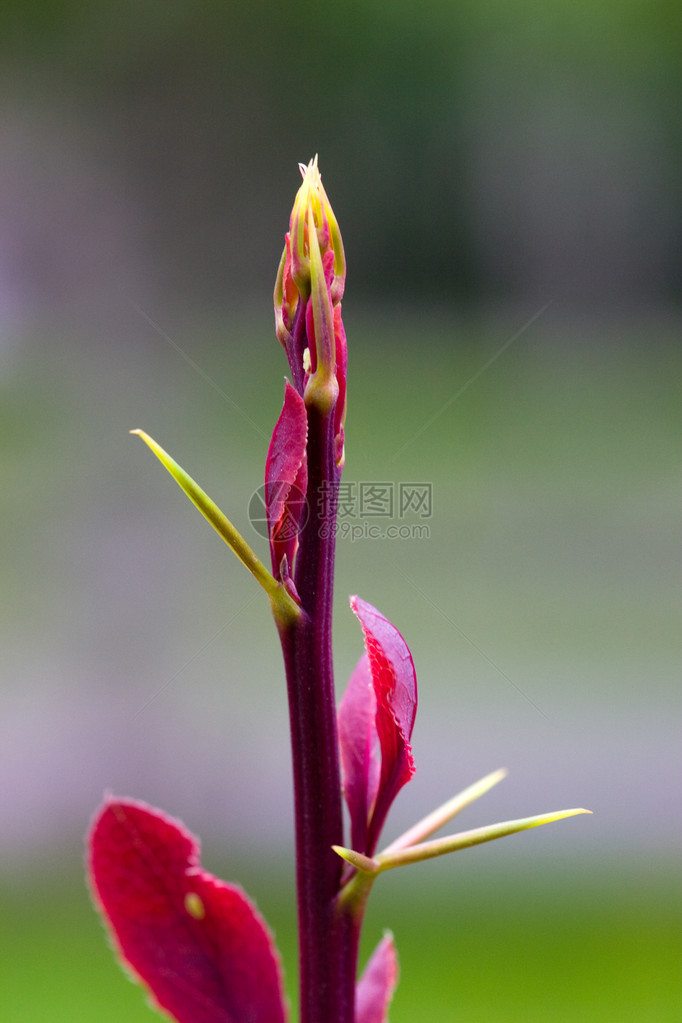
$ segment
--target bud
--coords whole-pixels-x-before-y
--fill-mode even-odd
[[[346,341],[341,315],[341,302],[345,280],[345,259],[342,240],[337,221],[324,189],[316,157],[307,165],[299,164],[303,181],[295,198],[274,292],[276,333],[287,354],[295,387],[309,406],[315,406],[325,416],[333,413],[337,467],[343,465],[343,429],[346,399]]]

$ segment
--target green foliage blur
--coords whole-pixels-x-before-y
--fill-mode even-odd
[[[350,348],[346,480],[429,480],[435,490],[428,542],[339,542],[336,645],[340,686],[361,650],[346,595],[359,591],[401,627],[415,655],[421,694],[415,741],[418,774],[395,806],[394,833],[476,778],[504,764],[511,776],[462,827],[576,804],[596,812],[461,858],[382,878],[370,902],[364,956],[388,927],[394,930],[402,968],[391,1023],[673,1023],[679,1019],[679,879],[674,865],[678,742],[679,339],[681,8],[674,0],[420,0],[344,0],[324,6],[305,0],[121,0],[6,0],[0,7],[0,533],[4,537],[0,630],[0,1017],[4,1023],[140,1023],[154,1016],[116,966],[82,881],[83,834],[104,789],[156,802],[201,833],[210,869],[244,885],[275,929],[293,1002],[296,984],[286,710],[277,647],[267,609],[250,592],[246,577],[127,429],[147,428],[244,529],[281,399],[284,360],[273,335],[270,297],[300,162],[318,152],[325,184],[341,224],[349,267],[344,313]]]
[[[265,235],[279,246],[293,179],[282,171],[318,152],[328,190],[343,213],[344,238],[353,256],[355,296],[368,302],[390,297],[410,302],[482,302],[516,293],[533,269],[553,295],[595,302],[669,300],[680,293],[676,265],[680,216],[678,100],[682,86],[680,11],[674,0],[484,2],[441,0],[351,0],[319,7],[306,0],[253,0],[96,3],[9,0],[0,11],[0,42],[6,91],[49,100],[56,121],[80,118],[97,159],[126,173],[163,286],[211,299],[270,284],[255,243]]]
[[[673,865],[656,863],[654,871],[573,877],[568,887],[523,871],[496,878],[457,864],[434,885],[420,868],[407,886],[402,880],[374,893],[364,946],[367,956],[389,922],[399,950],[402,972],[390,1014],[391,1023],[451,1023],[462,1018],[477,1023],[573,1023],[579,1019],[597,1023],[677,1023],[682,1000],[677,951],[680,889]],[[143,991],[116,966],[100,926],[77,879],[54,876],[0,897],[0,934],[3,1019],[11,1023],[79,1023],[96,1019],[99,1023],[141,1023],[161,1018],[147,1004]],[[292,928],[291,900],[283,896],[290,879],[273,866],[265,883],[243,863],[231,865],[258,895],[259,907],[274,929],[284,960],[287,992],[294,1012],[296,1003],[295,934]]]

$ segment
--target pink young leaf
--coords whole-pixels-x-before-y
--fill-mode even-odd
[[[351,597],[351,606],[362,626],[377,705],[376,726],[381,752],[381,771],[377,795],[369,827],[367,847],[364,851],[368,856],[373,854],[388,811],[399,790],[411,779],[415,769],[410,743],[417,707],[417,689],[415,669],[409,649],[400,633],[386,618],[371,605],[357,597]]]
[[[356,988],[356,1023],[388,1023],[388,1008],[397,984],[399,971],[395,946],[391,935],[387,934],[378,945],[368,963]]]
[[[338,709],[338,728],[343,790],[351,819],[351,846],[362,853],[367,845],[367,830],[371,809],[375,801],[379,780],[378,738],[376,728],[376,703],[367,654],[364,653],[351,677]]]
[[[336,375],[339,388],[339,392],[335,409],[335,452],[337,467],[342,470],[344,461],[344,425],[346,412],[347,366],[347,347],[345,331],[341,316],[341,307],[340,303],[334,306],[334,320],[336,363]]]
[[[267,926],[240,888],[221,881],[199,867],[200,844],[181,823],[138,801],[107,799],[94,821],[89,837],[88,862],[92,891],[123,960],[149,989],[157,1005],[180,1023],[283,1023],[286,1019],[279,959]]]
[[[298,544],[298,535],[303,525],[306,513],[307,468],[306,455],[307,433],[307,416],[303,399],[287,380],[286,385],[283,409],[275,426],[266,461],[265,480],[265,500],[272,560],[273,573],[279,580],[282,558],[286,555],[290,571]]]

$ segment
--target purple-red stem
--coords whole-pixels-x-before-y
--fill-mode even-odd
[[[300,972],[300,1023],[354,1023],[354,1002],[359,922],[335,909],[343,865],[331,846],[344,843],[332,652],[332,620],[336,511],[339,474],[334,459],[333,413],[322,415],[314,405],[308,409],[308,521],[301,533],[294,580],[306,617],[280,633],[288,688],[294,781]]]

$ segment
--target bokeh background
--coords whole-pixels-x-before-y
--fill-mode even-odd
[[[362,647],[346,598],[356,591],[390,616],[410,642],[422,688],[414,745],[418,773],[393,810],[387,838],[478,777],[503,764],[511,777],[462,819],[463,828],[575,804],[595,813],[383,878],[369,907],[365,955],[388,926],[395,932],[403,973],[390,1018],[395,1023],[679,1020],[679,621],[680,145],[680,5],[663,0],[483,1],[245,2],[5,0],[0,16],[0,412],[2,572],[0,735],[0,1016],[9,1023],[141,1022],[154,1014],[114,964],[82,880],[83,833],[105,789],[159,804],[202,835],[207,867],[244,884],[276,929],[295,1003],[291,806],[285,697],[277,643],[267,606],[246,574],[128,429],[143,426],[177,457],[265,555],[246,515],[281,401],[285,360],[273,334],[271,291],[301,161],[316,153],[343,232],[349,268],[344,310],[350,354],[346,482],[429,482],[434,489],[429,538],[339,542],[336,632],[338,678],[344,682]]]

